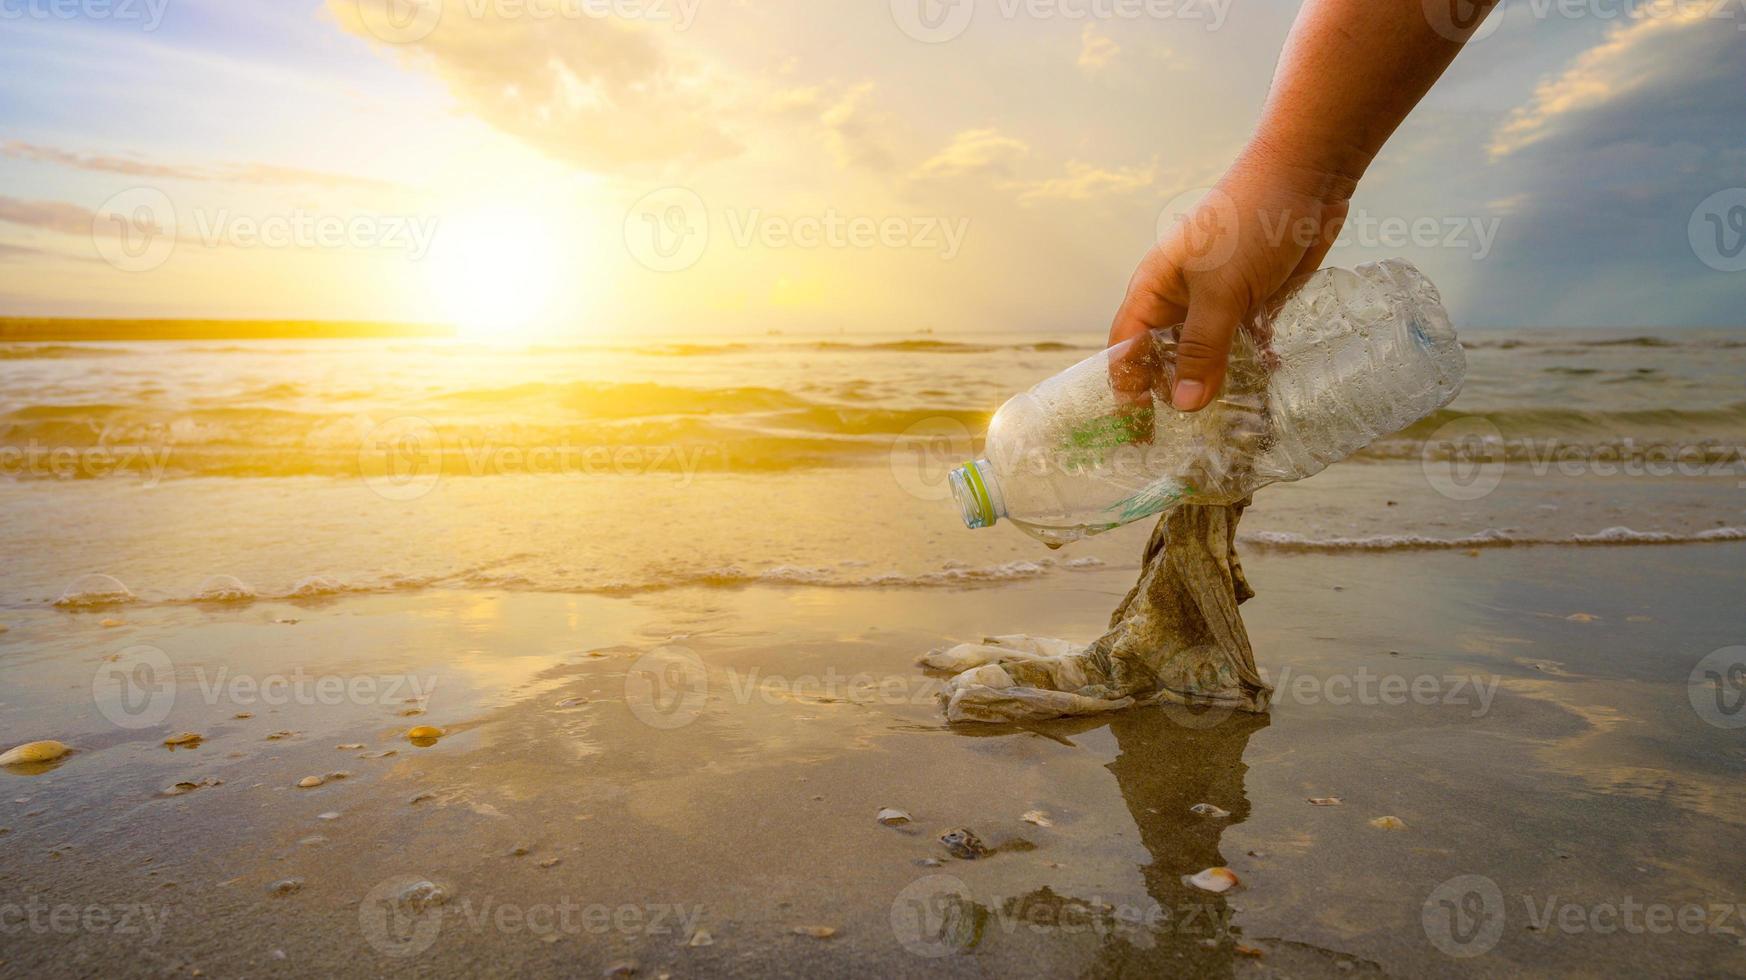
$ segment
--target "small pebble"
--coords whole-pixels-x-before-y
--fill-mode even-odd
[[[539,862],[539,867],[544,868],[551,868],[561,863],[561,858],[554,857],[544,859]]]
[[[434,799],[436,794],[428,791],[424,791],[416,794],[408,800],[409,804],[415,804]]]
[[[303,878],[288,878],[274,882],[268,886],[268,894],[278,897],[286,896],[301,890],[304,884]]]
[[[192,732],[182,732],[164,740],[163,744],[170,747],[198,745],[203,739],[202,735]]]
[[[296,785],[300,788],[315,788],[323,785],[325,781],[323,777],[316,775],[313,775],[302,778]]]
[[[1582,612],[1578,612],[1565,617],[1567,621],[1579,623],[1585,623],[1597,621],[1601,618],[1596,615]]]
[[[444,736],[445,730],[437,726],[421,725],[409,729],[406,734],[408,739],[415,741],[428,740],[434,741]]]
[[[1385,830],[1404,830],[1406,827],[1405,822],[1394,816],[1380,816],[1370,820],[1369,825],[1374,828]]]
[[[939,837],[940,841],[954,857],[965,860],[972,860],[987,856],[987,848],[972,830],[965,828],[956,828],[942,833]]]
[[[530,848],[525,845],[520,845],[512,848],[510,852],[510,856],[524,856],[530,853]]]
[[[233,715],[234,719],[240,720],[252,718],[253,714],[250,712],[238,712]]]
[[[1308,802],[1312,805],[1317,806],[1338,806],[1343,804],[1343,798],[1333,797],[1326,797],[1324,798],[1308,798]]]
[[[363,743],[343,743],[336,746],[336,749],[345,751],[360,750],[365,747]]]
[[[327,821],[337,820],[342,815],[336,811],[328,811],[318,815],[317,819]]]
[[[0,755],[0,766],[25,765],[49,762],[60,758],[72,750],[66,745],[56,740],[41,740],[27,743],[17,746]]]
[[[1198,803],[1190,808],[1190,812],[1197,815],[1215,818],[1222,818],[1230,816],[1230,812],[1210,803]]]
[[[827,939],[833,937],[837,931],[835,927],[816,925],[793,926],[793,932],[798,935],[806,936],[817,939]]]
[[[608,966],[603,973],[603,977],[629,977],[637,974],[638,966],[634,961],[626,961],[616,962]]]

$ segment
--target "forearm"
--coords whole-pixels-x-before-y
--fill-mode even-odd
[[[1306,0],[1284,47],[1260,122],[1245,155],[1276,168],[1295,170],[1326,184],[1325,199],[1345,200],[1389,137],[1451,63],[1465,41],[1500,0],[1451,0],[1458,4],[1471,2],[1474,12],[1463,30],[1430,21],[1424,0]]]

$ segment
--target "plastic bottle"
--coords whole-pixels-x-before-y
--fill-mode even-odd
[[[988,527],[1003,517],[1053,547],[1157,514],[1182,503],[1235,503],[1266,484],[1309,477],[1382,436],[1399,431],[1454,400],[1465,375],[1465,356],[1434,286],[1405,259],[1392,259],[1351,270],[1327,269],[1306,278],[1273,311],[1257,318],[1252,335],[1239,330],[1221,394],[1199,413],[1182,413],[1169,406],[1174,379],[1176,331],[1153,330],[1100,353],[1011,399],[991,420],[983,457],[950,473],[951,487],[969,528]]]

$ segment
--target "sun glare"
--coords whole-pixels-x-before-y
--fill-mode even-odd
[[[548,222],[528,210],[496,209],[464,213],[441,222],[429,264],[429,287],[438,302],[438,313],[469,340],[512,343],[551,328],[561,287],[568,281],[560,276],[564,267],[574,265],[565,255],[563,241]]]

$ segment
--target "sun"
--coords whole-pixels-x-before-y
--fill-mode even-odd
[[[529,209],[492,208],[466,212],[441,220],[429,259],[427,285],[437,302],[438,315],[454,325],[464,339],[493,342],[516,342],[552,328],[565,266],[573,264],[553,223]]]

